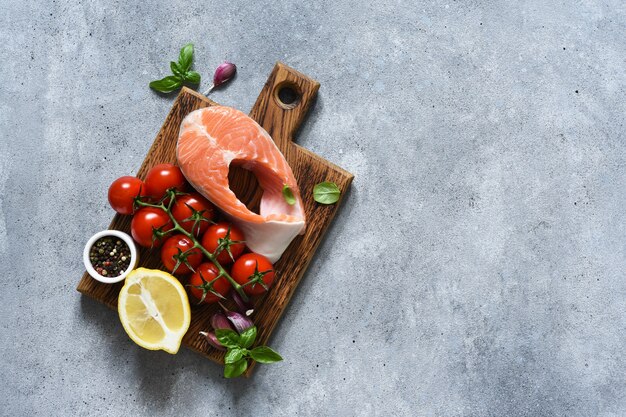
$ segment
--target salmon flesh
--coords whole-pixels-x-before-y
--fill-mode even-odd
[[[296,180],[288,163],[268,133],[257,123],[245,114],[233,108],[222,106],[212,106],[191,112],[182,122],[177,145],[178,164],[189,183],[201,194],[223,211],[229,219],[244,232],[247,246],[254,252],[265,256],[272,262],[276,262],[296,236],[303,233],[306,225],[304,208]],[[228,174],[231,163],[254,173],[263,192],[258,214],[251,211],[237,197],[229,186]],[[283,196],[282,191],[285,184],[291,189],[296,200],[294,205],[288,204]]]

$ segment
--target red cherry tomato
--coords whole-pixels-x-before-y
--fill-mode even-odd
[[[154,247],[159,247],[162,242],[160,238],[153,241],[153,229],[169,230],[173,225],[166,212],[160,209],[151,207],[144,207],[135,213],[131,222],[131,233],[134,240],[140,245],[147,248]]]
[[[172,208],[172,213],[177,222],[190,234],[194,225],[194,220],[183,221],[189,218],[193,215],[193,209],[197,212],[202,212],[202,217],[208,221],[200,221],[195,229],[194,227],[194,235],[199,236],[205,232],[214,216],[214,206],[207,200],[198,193],[193,193],[181,196],[177,196],[176,200]]]
[[[193,248],[193,242],[187,236],[180,234],[169,237],[166,241],[165,241],[161,249],[161,259],[163,264],[170,272],[178,274],[186,274],[192,272],[189,266],[194,270],[201,264],[203,256],[199,249],[193,249],[190,253],[185,253]]]
[[[134,198],[139,196],[145,189],[145,183],[136,177],[128,176],[124,176],[115,180],[110,186],[108,192],[108,199],[111,206],[117,213],[125,215],[133,214],[135,210],[134,205]]]
[[[208,304],[217,302],[220,298],[211,292],[210,289],[225,297],[231,287],[230,283],[225,277],[221,277],[213,283],[212,287],[208,284],[220,274],[217,268],[211,261],[200,265],[196,268],[196,272],[190,276],[189,283],[189,289],[191,294],[199,301],[202,299],[203,294],[206,294],[203,302]]]
[[[231,275],[234,280],[241,285],[245,284],[251,281],[261,280],[268,289],[274,280],[275,272],[272,263],[265,257],[259,254],[253,253],[249,253],[241,256],[234,264],[231,271]],[[250,295],[258,295],[263,294],[267,290],[258,282],[244,286],[244,291]]]
[[[245,249],[245,243],[231,243],[234,242],[244,242],[244,235],[236,226],[226,222],[221,222],[210,226],[202,237],[201,243],[204,248],[211,253],[215,254],[218,249],[217,260],[223,266],[231,263],[239,257]],[[230,255],[232,253],[232,260]]]
[[[155,200],[159,200],[164,196],[166,191],[171,188],[175,188],[182,192],[185,188],[186,183],[182,172],[179,167],[167,163],[154,166],[148,173],[145,180],[146,194],[150,196]]]

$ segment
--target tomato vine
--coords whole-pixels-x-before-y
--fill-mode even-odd
[[[141,197],[135,198],[135,204],[142,207],[150,207],[163,210],[169,217],[173,225],[172,229],[166,230],[161,230],[153,229],[156,238],[161,238],[174,232],[178,232],[189,238],[193,243],[193,247],[185,252],[189,252],[198,249],[218,268],[219,273],[217,277],[207,283],[211,285],[222,277],[226,278],[230,283],[235,291],[239,294],[244,301],[248,301],[249,299],[243,288],[243,286],[233,279],[226,269],[221,265],[217,258],[221,248],[214,253],[209,252],[198,240],[194,234],[189,232],[182,227],[172,214],[172,207],[175,201],[177,195],[185,194],[173,189],[169,189],[161,200],[156,204],[145,201]],[[194,224],[191,229],[192,231],[196,229],[200,222],[207,220],[200,216],[193,216]]]

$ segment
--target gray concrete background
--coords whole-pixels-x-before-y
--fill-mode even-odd
[[[53,1],[24,2],[2,0],[0,6],[0,161],[2,289],[0,293],[0,414],[8,416],[58,415],[165,416],[626,416],[626,289],[625,274],[626,140],[626,9],[624,1],[523,1],[373,2],[367,5],[358,0],[313,2],[193,2]],[[211,98],[248,111],[276,60],[281,60],[322,82],[319,98],[297,141],[357,175],[347,200],[270,343],[287,359],[281,364],[260,367],[251,380],[223,380],[219,367],[185,350],[175,356],[141,350],[130,342],[113,312],[74,291],[82,271],[81,250],[89,235],[107,226],[112,213],[106,202],[106,190],[113,178],[135,172],[174,100],[154,94],[146,84],[167,72],[168,62],[188,40],[196,43],[196,68],[206,79],[224,58],[239,64],[239,78]]]

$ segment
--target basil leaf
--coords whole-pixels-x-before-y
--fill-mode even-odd
[[[181,70],[177,62],[171,61],[170,64],[170,68],[173,74],[181,79],[185,78],[184,77],[184,74]]]
[[[256,361],[260,363],[272,363],[284,360],[279,354],[270,348],[266,346],[259,346],[249,352],[250,357]]]
[[[314,188],[313,193],[315,201],[321,204],[334,204],[339,200],[341,193],[338,187],[335,183],[331,182],[323,182],[318,184]]]
[[[149,84],[150,88],[163,93],[168,93],[174,91],[182,86],[182,82],[180,78],[176,76],[168,76],[160,80],[153,81]]]
[[[179,56],[178,63],[180,70],[184,73],[188,72],[192,64],[194,48],[192,42],[182,47]]]
[[[289,186],[285,184],[282,189],[282,194],[286,202],[290,205],[294,205],[296,202],[295,196],[294,196],[293,192]]]
[[[240,346],[244,348],[249,348],[254,342],[257,336],[257,330],[256,326],[252,326],[244,331],[240,336]]]
[[[244,350],[239,348],[234,348],[228,350],[225,356],[225,363],[228,364],[234,363],[238,361],[243,358],[244,354]]]
[[[224,346],[230,348],[240,348],[240,338],[238,334],[234,331],[230,329],[216,329],[215,334],[219,342]]]
[[[232,378],[240,376],[248,368],[248,364],[246,359],[241,359],[233,363],[229,363],[225,365],[224,372],[224,377],[228,378]]]
[[[199,73],[195,71],[189,71],[184,75],[185,81],[187,81],[193,84],[199,84],[201,80],[201,77]]]

